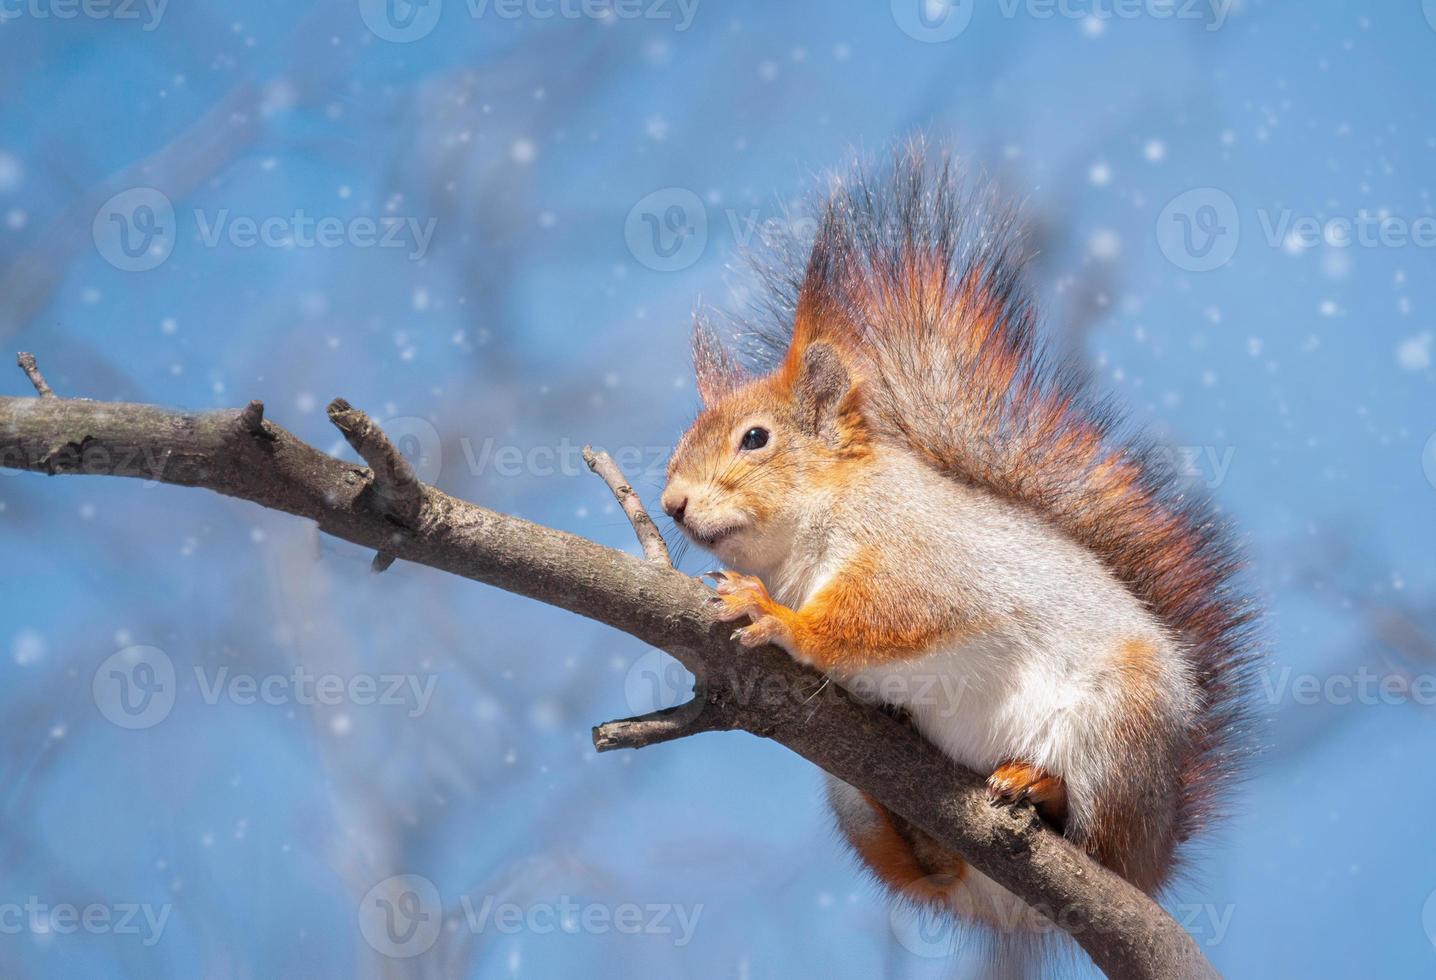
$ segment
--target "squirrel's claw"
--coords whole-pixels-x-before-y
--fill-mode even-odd
[[[765,586],[758,578],[724,571],[715,587],[720,606],[717,615],[720,620],[731,621],[747,616],[755,619],[772,611],[777,605],[770,597]]]
[[[988,802],[993,805],[1013,805],[1026,802],[1033,805],[1041,817],[1060,829],[1065,825],[1067,813],[1067,792],[1064,780],[1028,763],[1013,762],[998,767],[987,779]]]
[[[714,586],[716,594],[710,601],[717,606],[715,614],[719,620],[727,622],[747,618],[751,620],[750,625],[738,628],[732,634],[732,639],[750,648],[772,643],[788,647],[791,636],[785,616],[792,616],[791,612],[772,599],[764,583],[759,578],[730,571],[712,574],[718,583]]]
[[[747,648],[751,648],[775,642],[781,644],[788,635],[786,626],[777,616],[767,615],[757,619],[753,624],[734,631],[732,638]]]

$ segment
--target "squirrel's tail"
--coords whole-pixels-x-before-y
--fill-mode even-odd
[[[861,791],[829,775],[827,781],[828,797],[840,830],[862,862],[879,881],[903,901],[894,911],[892,924],[897,942],[919,956],[945,959],[966,951],[976,956],[983,980],[1033,980],[1050,975],[1044,967],[1060,955],[1053,926],[1013,895],[966,863],[962,858]]]

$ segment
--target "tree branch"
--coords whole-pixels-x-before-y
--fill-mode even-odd
[[[20,352],[17,356],[17,364],[25,373],[34,387],[39,397],[54,397],[54,393],[39,370],[35,357],[29,352]]]
[[[708,587],[660,562],[640,559],[585,539],[481,508],[422,484],[370,419],[339,401],[330,415],[373,469],[360,468],[322,453],[269,422],[257,422],[254,408],[199,413],[175,412],[152,406],[43,397],[0,399],[0,466],[52,474],[108,474],[199,487],[313,520],[321,530],[338,538],[552,604],[622,630],[674,656],[697,677],[699,695],[687,706],[595,729],[598,749],[648,745],[695,731],[741,729],[778,742],[873,797],[939,841],[1071,934],[1110,978],[1215,977],[1193,940],[1153,900],[1046,828],[1029,807],[992,806],[979,775],[958,766],[899,719],[863,703],[773,646],[749,651],[730,641],[731,627],[711,616]]]
[[[639,497],[620,469],[607,452],[594,450],[589,446],[585,446],[582,452],[583,458],[591,470],[605,481],[629,519],[647,558],[665,565],[671,565],[671,560],[659,529],[644,508]]]

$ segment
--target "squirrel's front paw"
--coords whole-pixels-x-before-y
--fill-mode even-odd
[[[719,607],[716,614],[720,620],[731,621],[747,617],[753,621],[751,625],[735,630],[733,636],[746,647],[755,647],[772,642],[790,649],[791,633],[784,618],[792,612],[773,600],[760,579],[730,571],[707,573],[716,580],[714,603]]]

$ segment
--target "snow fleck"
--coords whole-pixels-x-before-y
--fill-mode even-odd
[[[1112,178],[1112,171],[1110,166],[1104,161],[1098,161],[1092,165],[1089,171],[1089,180],[1094,186],[1101,187],[1107,186],[1110,182]]]
[[[46,649],[46,643],[44,638],[38,631],[31,629],[22,629],[12,638],[11,647],[12,658],[15,664],[23,667],[37,662],[45,657]]]
[[[0,150],[0,192],[9,192],[19,188],[23,175],[23,170],[18,158],[9,152]]]
[[[1149,162],[1156,163],[1163,161],[1166,157],[1167,153],[1167,149],[1166,145],[1162,140],[1156,139],[1152,139],[1147,142],[1144,148],[1144,156]]]
[[[1397,358],[1399,366],[1405,371],[1418,371],[1431,367],[1432,359],[1433,334],[1429,331],[1402,341],[1397,348]]]
[[[521,164],[531,163],[537,155],[537,147],[530,139],[522,138],[515,141],[511,148],[511,156],[514,161]]]
[[[1119,235],[1111,229],[1100,229],[1094,233],[1089,241],[1089,249],[1094,258],[1104,261],[1111,261],[1119,256],[1121,249],[1121,243]]]

